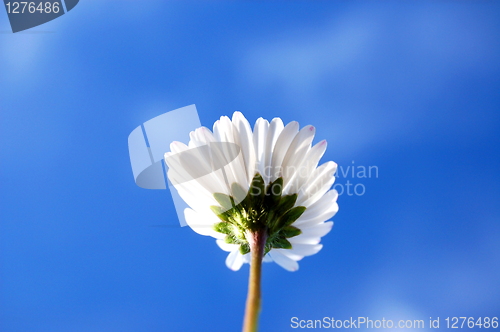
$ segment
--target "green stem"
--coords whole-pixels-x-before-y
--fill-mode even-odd
[[[249,278],[248,291],[245,314],[243,329],[243,332],[257,332],[258,320],[261,304],[261,276],[262,262],[264,253],[264,249],[267,238],[267,230],[258,230],[260,231],[246,233],[246,236],[250,246],[251,255],[250,274]]]

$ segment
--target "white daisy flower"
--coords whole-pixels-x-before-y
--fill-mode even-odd
[[[186,223],[198,234],[214,237],[221,250],[229,252],[225,263],[231,270],[239,270],[243,263],[249,263],[252,234],[261,232],[265,240],[263,261],[273,261],[289,271],[297,271],[298,261],[321,250],[320,239],[331,230],[334,222],[328,221],[338,210],[336,190],[330,189],[335,179],[336,163],[330,161],[318,166],[319,161],[325,152],[328,143],[324,140],[311,147],[316,129],[310,125],[299,129],[298,122],[290,122],[285,126],[280,118],[275,118],[270,122],[262,118],[257,120],[252,131],[249,123],[241,112],[234,112],[232,120],[225,116],[216,121],[211,132],[207,127],[201,127],[190,133],[190,141],[188,145],[178,142],[171,143],[171,151],[165,154],[165,160],[169,168],[168,177],[190,208],[185,210]]]

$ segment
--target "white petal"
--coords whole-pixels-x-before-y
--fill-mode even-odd
[[[239,249],[240,245],[226,243],[224,239],[218,239],[217,238],[216,243],[223,251],[230,252],[234,251]]]
[[[242,256],[243,258],[243,263],[245,263],[249,264],[251,259],[251,255],[252,254],[248,253]]]
[[[331,220],[327,222],[322,223],[309,227],[300,227],[300,228],[302,232],[301,236],[302,235],[310,237],[322,237],[324,236],[330,232],[334,224]],[[293,239],[292,237],[291,240]]]
[[[262,118],[258,118],[254,126],[253,135],[253,142],[255,151],[256,159],[256,169],[264,178],[265,166],[265,152],[267,135],[269,127],[268,121]]]
[[[273,262],[273,260],[269,253],[267,254],[263,257],[263,262]]]
[[[213,217],[208,214],[200,214],[195,211],[188,208],[184,210],[186,222],[196,233],[207,236],[211,236],[217,239],[224,238],[225,236],[224,234],[217,232],[213,229],[214,223],[218,222],[218,218],[212,213]]]
[[[272,259],[279,265],[285,269],[289,271],[297,271],[299,267],[298,263],[294,260],[284,255],[276,249],[272,249],[269,253]]]
[[[302,214],[299,220],[304,219],[309,219],[330,209],[333,204],[337,201],[338,197],[338,193],[334,188],[326,193],[317,201],[313,204],[308,207],[306,211]]]
[[[320,243],[321,239],[320,237],[308,237],[300,235],[293,238],[290,238],[289,241],[292,245],[298,244],[315,245]]]
[[[218,142],[229,142],[227,141],[233,142],[232,133],[232,127],[228,127],[226,123],[231,122],[227,116],[222,116],[220,119],[215,122],[213,128],[213,132],[215,137]]]
[[[309,150],[304,158],[304,162],[300,166],[297,172],[295,172],[294,177],[290,180],[289,187],[290,185],[289,192],[298,192],[300,188],[304,185],[318,165],[319,161],[325,152],[327,147],[327,143],[325,139],[315,145]]]
[[[298,255],[294,253],[289,249],[274,249],[275,251],[280,253],[289,258],[295,261],[299,261],[305,256]]]
[[[211,157],[205,154],[209,153],[209,149],[194,148],[177,154],[167,153],[165,159],[168,166],[168,170],[167,174],[170,181],[174,186],[189,181],[195,180],[207,190],[211,193],[220,192],[228,194],[227,185],[225,181],[221,170],[217,171],[214,170],[211,164]]]
[[[270,180],[271,182],[275,180],[282,175],[282,163],[285,156],[291,143],[297,134],[299,126],[298,122],[293,121],[288,124],[284,128],[276,142],[275,148],[273,149],[271,165],[271,176]]]
[[[243,257],[239,251],[240,250],[234,250],[227,256],[226,260],[226,264],[228,268],[234,271],[238,271],[241,267],[243,263]]]
[[[266,184],[269,184],[271,178],[272,170],[272,158],[275,145],[284,128],[284,124],[280,118],[274,118],[271,122],[269,126],[268,133],[266,139],[264,155],[264,160],[263,158],[264,166],[264,172],[263,176]]]
[[[196,147],[202,146],[212,142],[216,142],[216,140],[213,134],[208,128],[204,127],[200,127],[190,133],[190,141],[189,143]]]
[[[297,221],[293,224],[295,227],[304,228],[313,227],[330,219],[338,212],[338,203],[334,202],[331,208],[323,213],[315,217],[308,220],[303,220]],[[300,223],[301,224],[296,224],[296,223]]]
[[[174,187],[177,191],[180,197],[194,210],[200,213],[213,213],[209,207],[213,205],[218,205],[218,203],[214,198],[212,194],[207,191],[202,187],[197,182],[193,180],[193,181],[177,185]]]
[[[242,152],[240,150],[240,154],[229,162],[223,169],[229,185],[233,183],[239,183],[246,191],[249,187],[249,183],[247,175]],[[241,144],[237,136],[235,136],[233,131],[235,130],[234,125],[228,117],[224,116],[214,124],[214,135],[218,141],[232,143],[238,145],[241,149]],[[232,155],[231,151],[227,151],[223,153],[227,156]]]
[[[221,193],[228,194],[230,193],[227,185],[224,179],[222,170],[214,171],[208,174],[192,179],[194,178],[189,179],[187,175],[180,172],[176,172],[176,170],[171,171],[171,168],[167,173],[168,177],[172,184],[177,188],[177,186],[186,187],[198,188],[203,188],[204,193],[206,191],[209,195],[213,195],[213,193]],[[194,185],[195,182],[198,185]]]
[[[320,223],[310,227],[304,228],[298,227],[301,229],[302,233],[299,235],[288,239],[292,245],[299,244],[318,244],[323,236],[327,234],[331,229],[333,225],[333,222],[327,222],[325,223]]]
[[[337,164],[331,161],[329,161],[318,167],[311,175],[307,182],[299,190],[298,199],[297,197],[296,206],[303,206],[307,207],[313,204],[320,198],[328,191],[335,180],[335,172],[337,168]]]
[[[338,206],[336,202],[338,197],[338,192],[334,189],[329,191],[313,204],[307,208],[305,212],[294,222],[294,226],[301,226],[305,223],[308,223],[315,220],[319,222],[325,221],[329,219],[338,212]]]
[[[179,153],[188,149],[188,146],[181,142],[175,141],[170,144],[170,149],[172,153]]]
[[[323,245],[319,244],[314,245],[304,244],[293,244],[291,249],[287,249],[289,250],[293,253],[300,256],[308,256],[313,255],[320,251],[322,249]]]
[[[309,125],[302,128],[292,141],[282,163],[284,186],[283,192],[285,194],[294,193],[291,189],[293,181],[291,181],[301,169],[306,160],[306,155],[309,150],[315,134],[315,128]]]
[[[246,168],[247,175],[247,179],[250,183],[255,174],[255,162],[256,164],[255,150],[253,140],[253,134],[249,123],[246,119],[241,112],[234,112],[232,120],[233,124],[235,127],[234,134],[238,136],[242,153],[243,155],[244,165]]]

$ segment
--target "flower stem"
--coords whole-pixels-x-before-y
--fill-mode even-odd
[[[258,320],[261,304],[261,271],[265,245],[267,238],[267,230],[259,230],[254,232],[248,232],[246,237],[250,245],[251,259],[248,291],[245,314],[243,329],[243,332],[257,332]]]

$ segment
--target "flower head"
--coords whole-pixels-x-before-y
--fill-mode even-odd
[[[229,252],[226,263],[230,269],[237,270],[244,264],[250,261],[250,242],[252,233],[261,232],[265,233],[264,261],[273,261],[289,271],[298,270],[298,261],[321,250],[320,239],[331,230],[334,222],[328,221],[338,210],[337,192],[330,189],[335,179],[336,164],[330,161],[318,166],[319,161],[325,152],[327,144],[324,140],[311,147],[315,132],[314,126],[306,126],[299,130],[298,122],[290,122],[285,127],[281,119],[275,118],[270,122],[260,117],[256,122],[253,131],[245,117],[239,112],[234,112],[232,120],[225,116],[216,121],[211,132],[207,127],[201,127],[190,133],[190,141],[188,145],[178,142],[171,143],[171,151],[165,154],[165,160],[169,168],[168,177],[190,208],[185,210],[186,223],[197,233],[214,237],[220,248]]]

